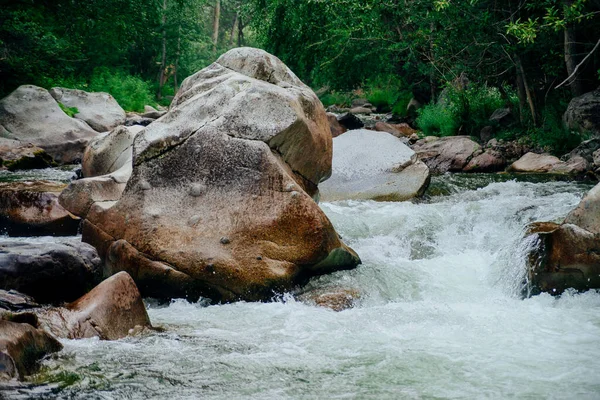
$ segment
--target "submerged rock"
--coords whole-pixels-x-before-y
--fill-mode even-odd
[[[26,376],[33,374],[38,369],[38,361],[48,354],[62,350],[62,345],[54,338],[47,333],[26,323],[19,323],[0,319],[0,380],[22,379]]]
[[[315,94],[306,86],[277,58],[259,49],[239,48],[226,53],[210,66],[186,79],[167,113],[136,136],[133,151],[133,172],[121,197],[117,202],[96,202],[87,213],[82,239],[94,245],[105,260],[108,274],[123,270],[130,273],[144,295],[160,297],[208,297],[218,300],[269,300],[276,291],[284,290],[304,281],[307,277],[356,266],[360,261],[357,255],[340,241],[330,222],[310,196],[317,194],[317,185],[331,174],[331,136],[325,111]]]
[[[323,289],[319,289],[308,291],[299,295],[299,300],[308,304],[330,309],[334,311],[342,311],[348,309],[353,308],[361,296],[359,291],[355,289],[339,288],[325,288]]]
[[[423,194],[427,187],[430,177],[429,170],[425,164],[417,160],[415,152],[407,146],[399,139],[386,132],[381,132],[366,130],[353,130],[333,139],[333,165],[331,178],[319,185],[321,200],[326,201],[331,201],[353,199],[370,199],[386,201],[403,201]]]
[[[151,328],[151,324],[140,294],[132,278],[125,272],[120,272],[105,280],[88,293],[74,302],[69,304],[65,307],[35,310],[40,327],[58,337],[74,339],[97,337],[104,340],[114,340],[122,338],[133,332],[138,332],[145,328]]]
[[[34,182],[16,182],[0,183],[0,223],[1,229],[0,234],[7,234],[11,236],[40,236],[44,235],[63,236],[76,235],[81,220],[66,210],[58,203],[58,197],[60,193],[67,185],[46,181],[36,181]]]
[[[98,282],[101,271],[100,260],[96,251],[93,247],[76,239],[65,239],[51,243],[29,243],[18,241],[6,241],[0,242],[0,288],[7,290],[13,289],[33,297],[38,303],[54,303],[73,300],[84,294]]]
[[[50,95],[58,102],[69,108],[75,107],[78,112],[73,116],[84,121],[93,129],[98,132],[106,132],[125,122],[126,118],[125,112],[117,102],[110,94],[101,92],[95,92],[91,93],[80,90],[55,87],[50,90]]]
[[[453,172],[462,171],[467,165],[472,158],[478,156],[482,151],[481,146],[466,136],[450,136],[439,138],[424,138],[415,143],[412,147],[417,154],[419,159],[427,165],[432,172],[437,173]]]
[[[568,288],[573,288],[580,291],[591,289],[600,289],[600,183],[587,194],[578,206],[566,218],[563,224],[547,223],[537,223],[530,225],[529,234],[537,236],[538,242],[530,254],[529,259],[529,280],[533,294],[541,292],[548,292],[552,294],[559,294]]]
[[[20,142],[21,145],[31,143],[43,149],[57,162],[67,164],[80,160],[83,152],[89,140],[97,136],[98,132],[94,131],[83,121],[70,117],[61,110],[58,104],[45,89],[31,85],[22,85],[0,101],[0,136]]]

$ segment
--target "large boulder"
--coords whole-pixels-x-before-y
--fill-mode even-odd
[[[136,135],[144,128],[140,126],[125,127],[121,126],[116,128],[107,135],[93,140],[85,151],[82,163],[82,173],[85,178],[73,182],[62,192],[59,198],[60,204],[74,214],[80,217],[85,217],[91,205],[97,202],[116,201],[120,198],[132,171],[132,161],[133,141]]]
[[[333,139],[333,165],[331,178],[324,182],[319,187],[322,201],[331,201],[353,199],[370,199],[386,201],[403,201],[421,195],[426,189],[430,179],[429,170],[425,164],[417,160],[416,154],[399,139],[386,132],[380,132],[361,129],[349,131],[342,135]]]
[[[529,257],[529,278],[532,293],[547,292],[554,294],[559,294],[569,287],[581,291],[591,289],[600,289],[600,183],[585,196],[581,202],[566,218],[562,224],[548,223],[534,223],[529,228],[529,234],[537,236],[537,244],[532,250]]]
[[[123,270],[129,272],[144,295],[163,297],[189,297],[205,296],[218,300],[269,300],[275,291],[284,290],[304,281],[307,277],[356,266],[360,261],[357,255],[342,243],[330,222],[310,196],[317,196],[317,185],[331,174],[332,141],[325,112],[316,95],[306,86],[277,58],[261,50],[249,48],[239,48],[227,52],[214,63],[184,81],[167,114],[135,136],[133,152],[133,172],[121,197],[117,202],[97,202],[89,209],[83,229],[83,239],[95,246],[106,262],[106,272],[110,274]]]
[[[50,90],[50,95],[58,102],[69,108],[75,107],[78,112],[73,116],[84,121],[93,129],[98,132],[106,132],[125,122],[126,118],[125,112],[110,94],[101,92],[95,92],[91,93],[80,90],[55,87]]]
[[[22,144],[31,143],[45,150],[58,163],[72,163],[80,160],[83,152],[89,140],[97,136],[98,132],[94,131],[83,121],[70,117],[62,111],[58,104],[45,89],[30,85],[22,85],[0,101],[0,137],[16,140]]]
[[[81,220],[63,208],[58,202],[58,197],[61,191],[65,188],[67,184],[45,181],[35,181],[31,182],[0,182],[0,224],[2,228],[0,232],[12,236],[35,236],[50,235],[59,236],[76,234]]]
[[[114,340],[122,338],[133,332],[138,332],[142,329],[152,327],[140,294],[132,278],[125,272],[120,272],[105,280],[88,293],[74,302],[63,307],[40,309],[34,311],[38,319],[39,326],[57,337],[75,339],[97,337],[104,340]]]
[[[480,145],[472,140],[467,136],[449,136],[451,137],[433,138],[424,138],[415,143],[412,148],[417,154],[419,159],[425,163],[433,173],[438,173],[453,172],[462,171],[473,157],[481,154],[482,150]]]
[[[96,250],[88,244],[82,243],[77,239],[64,239],[51,242],[28,243],[20,241],[0,241],[0,288],[7,290],[13,289],[33,297],[37,301],[41,303],[56,303],[66,301],[73,301],[88,291],[99,281],[101,273],[101,264]]]
[[[47,333],[26,323],[19,323],[0,319],[0,381],[4,381],[14,379],[21,379],[36,372],[38,366],[37,362],[45,356],[51,353],[62,350],[62,345],[54,338]]]
[[[568,129],[574,130],[582,133],[587,132],[591,133],[595,135],[600,135],[600,87],[594,91],[586,93],[571,100],[563,117],[563,122]]]
[[[528,152],[508,167],[508,172],[539,173],[545,173],[563,175],[575,175],[583,173],[588,169],[588,164],[584,158],[580,157],[573,157],[567,162],[562,161],[557,157],[547,154],[537,154],[532,152]]]

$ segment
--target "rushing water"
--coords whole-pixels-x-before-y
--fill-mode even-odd
[[[567,293],[558,299],[545,294],[523,300],[521,295],[525,273],[523,227],[531,221],[561,220],[579,201],[590,185],[561,182],[523,182],[500,176],[454,176],[436,177],[430,192],[436,195],[419,202],[382,203],[367,201],[347,201],[321,205],[345,241],[359,253],[364,263],[356,269],[314,279],[309,288],[344,287],[358,290],[362,295],[355,308],[339,312],[303,304],[290,293],[273,303],[240,303],[210,306],[202,302],[191,304],[178,299],[167,306],[149,305],[151,322],[166,329],[162,332],[110,342],[94,340],[63,340],[64,350],[44,363],[43,371],[31,385],[3,392],[11,398],[124,399],[312,399],[561,398],[600,399],[600,293]]]

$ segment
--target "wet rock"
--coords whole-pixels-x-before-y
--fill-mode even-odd
[[[48,243],[28,243],[20,241],[6,241],[0,242],[0,288],[7,290],[16,290],[32,297],[39,303],[54,303],[73,300],[84,294],[98,282],[101,272],[101,262],[95,249],[91,246],[76,239],[63,239]]]
[[[292,287],[310,276],[353,267],[360,261],[357,255],[340,241],[330,222],[310,196],[316,194],[316,185],[331,174],[331,135],[325,111],[315,94],[306,86],[277,58],[259,49],[239,48],[225,53],[215,63],[185,80],[168,113],[136,136],[133,151],[133,172],[120,199],[113,204],[95,203],[87,213],[82,239],[94,245],[105,260],[108,274],[124,270],[131,274],[143,294],[158,297],[184,296],[190,298],[205,296],[217,300],[269,300],[274,292]],[[190,196],[189,188],[194,184],[204,185],[206,190],[201,196]],[[284,189],[295,184],[295,195]],[[230,244],[221,245],[221,237],[229,238]]]
[[[600,135],[600,87],[594,91],[584,94],[571,100],[563,117],[563,121],[566,127],[569,129],[583,133],[587,132],[596,135]]]
[[[360,128],[364,127],[364,124],[362,120],[355,115],[351,113],[346,113],[341,115],[337,118],[340,125],[341,125],[348,130],[360,129]]]
[[[579,291],[591,289],[600,289],[600,184],[595,186],[566,218],[563,224],[545,223],[546,222],[532,224],[529,228],[529,234],[537,236],[537,244],[530,253],[528,274],[531,285],[531,293],[548,292],[552,294],[559,294],[568,288],[573,288]]]
[[[588,166],[585,160],[581,157],[575,157],[568,162],[564,162],[554,156],[547,154],[538,154],[529,152],[509,166],[507,170],[511,172],[540,173],[571,175],[581,174],[587,170]]]
[[[136,134],[143,130],[141,126],[129,127],[119,126],[108,134],[91,142],[84,153],[82,165],[82,173],[85,178],[74,181],[62,192],[59,198],[60,204],[75,215],[85,217],[92,204],[99,202],[116,201],[120,198],[132,171],[132,157],[133,141]]]
[[[61,350],[62,346],[59,342],[47,333],[28,324],[24,323],[20,323],[4,320],[0,320],[0,381],[6,381],[14,378],[21,379],[36,372],[38,368],[38,361],[47,355]]]
[[[406,123],[393,124],[380,121],[375,123],[375,130],[378,131],[390,133],[396,137],[406,137],[408,138],[417,133],[417,131],[413,129]]]
[[[472,158],[477,156],[482,153],[481,146],[466,136],[450,136],[452,137],[432,138],[425,138],[415,143],[412,148],[417,154],[418,158],[426,164],[433,173],[440,173],[462,171],[467,165]]]
[[[31,144],[26,144],[22,145],[18,143],[10,146],[7,144],[1,144],[4,142],[0,142],[0,169],[3,167],[11,171],[26,169],[39,169],[49,167],[53,165],[53,159],[44,150]]]
[[[332,136],[334,138],[346,132],[347,130],[346,128],[339,123],[336,115],[331,113],[327,113],[327,116]]]
[[[0,220],[1,232],[10,236],[40,236],[44,235],[63,236],[77,235],[80,219],[65,210],[58,202],[58,195],[67,185],[48,181],[35,181],[33,182],[14,182],[0,183]]]
[[[31,297],[21,293],[14,290],[0,290],[0,310],[17,311],[22,311],[22,310],[40,307],[40,305]]]
[[[353,199],[370,199],[388,201],[402,201],[421,195],[427,188],[429,181],[429,170],[426,165],[418,161],[414,152],[397,138],[386,132],[380,132],[364,130],[352,130],[334,139],[333,166],[331,178],[319,185],[322,201],[331,201]]]
[[[131,332],[137,332],[144,328],[151,328],[151,324],[139,291],[130,275],[125,272],[120,272],[105,280],[84,296],[64,307],[36,310],[40,327],[58,337],[74,339],[97,337],[104,340],[115,340],[125,337]]]
[[[67,116],[60,108],[58,104],[45,89],[30,85],[25,85],[20,87],[0,101],[0,136],[21,142],[21,145],[31,143],[45,150],[58,163],[72,163],[80,159],[88,141],[97,136],[98,132],[94,131],[83,121]]]
[[[495,172],[504,170],[506,166],[506,162],[504,158],[500,152],[491,149],[487,149],[484,153],[472,158],[469,162],[463,169],[463,171],[468,172]]]
[[[98,132],[106,132],[125,122],[126,118],[125,112],[111,95],[107,93],[99,92],[90,93],[80,90],[55,87],[50,90],[50,95],[58,102],[69,108],[76,107],[79,112],[73,117],[83,120],[93,129]]]
[[[361,296],[359,291],[355,289],[339,288],[326,288],[324,289],[320,289],[309,291],[300,295],[299,300],[303,302],[321,307],[330,309],[337,312],[352,308],[353,308]]]

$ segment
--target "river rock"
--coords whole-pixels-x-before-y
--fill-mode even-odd
[[[600,151],[600,138],[592,138],[581,143],[577,147],[567,154],[561,157],[561,160],[568,161],[578,156],[583,158],[591,165],[595,164],[594,154]]]
[[[27,169],[39,169],[49,167],[53,165],[53,159],[44,150],[32,144],[22,144],[19,142],[8,144],[9,143],[4,144],[0,139],[0,169],[3,167],[11,171]]]
[[[82,154],[89,140],[97,136],[98,132],[94,131],[85,122],[68,116],[61,110],[58,104],[45,89],[30,85],[22,85],[0,101],[0,136],[18,141],[22,144],[31,143],[45,150],[57,163],[72,163],[81,159]]]
[[[38,303],[53,303],[65,301],[73,301],[91,289],[99,280],[101,272],[101,262],[95,249],[88,244],[82,243],[76,239],[56,239],[52,242],[42,243],[28,243],[20,241],[0,241],[0,288],[7,290],[13,289],[33,297]]]
[[[364,122],[359,118],[357,116],[348,112],[338,116],[338,121],[342,126],[348,130],[359,129],[364,127]]]
[[[0,182],[0,220],[1,232],[10,236],[39,236],[43,235],[68,236],[76,234],[81,220],[63,208],[58,202],[58,197],[60,193],[67,185],[59,183],[46,181],[35,181],[33,182]]]
[[[110,94],[102,92],[95,92],[91,93],[80,90],[55,87],[50,90],[50,95],[58,102],[69,108],[75,107],[79,111],[73,116],[84,121],[93,129],[98,132],[106,132],[125,122],[126,118],[125,112],[117,102]]]
[[[563,117],[563,122],[568,129],[574,130],[583,133],[587,132],[596,135],[600,135],[600,87],[594,91],[586,93],[571,100]]]
[[[387,132],[397,137],[405,137],[410,138],[412,135],[417,133],[417,131],[413,129],[406,123],[393,124],[380,121],[375,123],[375,131]]]
[[[277,58],[261,50],[249,48],[239,48],[228,51],[214,63],[184,81],[167,114],[135,136],[133,152],[133,172],[121,197],[116,203],[95,203],[87,214],[82,239],[94,245],[105,260],[107,273],[129,272],[144,295],[166,298],[204,296],[223,301],[271,299],[274,292],[287,289],[311,276],[356,266],[360,261],[357,255],[342,243],[330,222],[310,196],[317,194],[317,184],[331,175],[331,135],[325,111],[315,94],[306,86]]]
[[[138,332],[145,328],[151,328],[151,324],[140,294],[132,278],[125,272],[120,272],[105,280],[84,296],[64,307],[35,310],[40,327],[57,337],[75,339],[97,337],[104,340],[116,340],[124,337],[133,332]]]
[[[530,226],[529,233],[538,236],[538,245],[534,247],[529,257],[529,280],[532,286],[532,293],[547,292],[558,295],[568,288],[573,288],[580,291],[591,289],[600,289],[600,184],[598,184],[584,197],[580,203],[566,218],[562,224],[548,223],[535,223]]]
[[[433,138],[424,138],[415,143],[412,148],[417,154],[418,158],[426,164],[432,172],[439,173],[462,171],[472,158],[482,153],[480,145],[466,136],[449,136],[451,137]]]
[[[346,132],[347,130],[346,128],[339,123],[336,115],[331,113],[327,113],[327,116],[332,136],[334,138]]]
[[[365,115],[369,115],[372,113],[372,109],[371,108],[361,107],[354,107],[349,110],[349,113],[355,115],[359,115],[363,114]]]
[[[17,291],[13,290],[0,290],[0,310],[16,311],[20,311],[33,308],[37,308],[41,306],[31,297]]]
[[[380,132],[361,129],[349,131],[333,140],[333,170],[331,178],[319,185],[322,201],[331,201],[353,199],[370,199],[386,201],[403,201],[421,195],[427,187],[430,179],[429,170],[425,164],[417,160],[416,154],[399,139],[386,132]]]
[[[348,288],[335,287],[333,288],[326,288],[311,290],[301,294],[298,297],[299,300],[308,304],[330,309],[334,311],[342,311],[348,309],[353,308],[361,296],[360,292],[356,289]]]
[[[120,198],[132,171],[132,153],[134,136],[144,128],[140,126],[125,127],[121,126],[116,128],[107,135],[93,140],[87,148],[84,154],[82,164],[82,173],[85,178],[73,182],[60,194],[59,203],[72,213],[80,217],[85,217],[91,205],[97,202],[116,201]]]
[[[504,158],[501,153],[495,150],[491,149],[487,149],[484,153],[472,158],[469,162],[463,169],[463,171],[468,172],[495,172],[500,171],[505,169],[506,163]]]
[[[4,320],[0,320],[0,381],[6,381],[14,378],[21,379],[36,372],[38,365],[38,361],[47,355],[61,350],[62,346],[59,342],[47,333],[26,323],[20,323]]]
[[[574,157],[568,162],[564,162],[554,156],[547,154],[538,154],[529,152],[509,166],[507,170],[510,172],[543,173],[567,175],[572,175],[584,173],[588,168],[588,163],[581,157]]]

